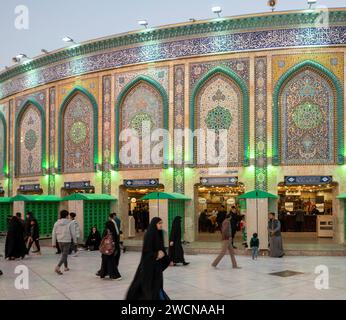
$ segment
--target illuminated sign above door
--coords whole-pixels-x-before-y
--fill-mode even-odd
[[[317,185],[328,184],[333,182],[333,180],[332,176],[285,176],[285,184],[288,185]]]
[[[159,179],[133,179],[131,180],[124,180],[124,185],[127,187],[155,187],[159,185]]]
[[[202,185],[209,186],[219,185],[226,186],[236,186],[238,183],[238,177],[202,177],[204,178],[200,178],[200,182]]]

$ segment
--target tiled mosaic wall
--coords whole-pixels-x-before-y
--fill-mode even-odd
[[[214,56],[210,61],[201,59],[197,62],[186,62],[171,65],[172,75],[173,128],[182,129],[186,127],[186,95],[195,96],[196,103],[188,106],[193,111],[195,128],[226,129],[229,133],[229,167],[242,167],[245,146],[243,138],[244,132],[249,131],[249,124],[244,126],[244,103],[242,89],[250,89],[250,74],[254,75],[254,115],[252,115],[255,141],[254,146],[255,164],[254,179],[256,188],[268,190],[268,147],[273,136],[267,135],[271,128],[279,133],[280,164],[305,165],[336,164],[339,141],[339,118],[338,92],[330,75],[334,75],[340,84],[344,84],[343,57],[340,53],[314,53],[310,56],[306,54],[272,55],[272,74],[268,74],[267,56],[240,57],[216,60]],[[113,158],[112,147],[115,137],[116,119],[112,119],[113,105],[112,101],[116,102],[120,95],[124,94],[120,107],[120,130],[127,128],[138,130],[145,119],[151,124],[151,129],[163,127],[165,113],[162,93],[158,87],[169,95],[169,68],[161,66],[120,72],[112,71],[107,75],[79,78],[23,96],[16,97],[8,103],[13,106],[8,121],[10,147],[7,152],[12,162],[9,166],[9,173],[13,175],[13,159],[18,165],[20,176],[42,174],[43,155],[41,149],[43,134],[41,115],[30,101],[34,101],[44,109],[49,106],[47,139],[49,156],[49,171],[54,170],[60,152],[64,173],[95,172],[95,144],[102,146],[102,193],[112,193],[111,165]],[[267,102],[270,94],[267,90],[269,81],[273,92],[284,76],[294,70],[282,83],[278,92],[278,109],[273,103],[273,113],[278,113],[278,125],[268,123],[269,117]],[[185,193],[184,163],[173,166],[173,191]],[[100,129],[101,141],[95,138],[95,107],[102,112],[102,120],[96,120],[103,125]],[[184,145],[180,148],[173,142],[173,155],[175,159],[186,156]],[[54,174],[49,174],[48,193],[57,194]],[[162,165],[149,164],[137,167],[143,169],[162,168]],[[59,135],[56,119],[61,119],[62,131]],[[301,69],[296,66],[307,61],[312,62]],[[254,70],[250,70],[250,59],[254,59]],[[324,69],[315,69],[311,63],[321,65]],[[14,148],[14,139],[16,131],[18,149]],[[11,190],[12,179],[7,183]],[[122,169],[134,169],[132,165]],[[240,80],[244,87],[238,86]],[[18,127],[14,128],[17,119]]]
[[[221,130],[227,131],[227,141],[228,145],[227,152],[227,163],[231,166],[239,166],[241,163],[241,153],[243,145],[241,140],[243,128],[242,109],[243,109],[242,100],[242,95],[239,87],[229,78],[221,74],[216,74],[204,84],[198,93],[196,98],[195,111],[195,129],[202,129],[204,133],[208,130],[215,130],[216,136],[215,150],[216,152],[215,157],[218,156],[222,149],[222,142],[219,135]],[[205,139],[204,146],[197,144],[196,148],[197,156],[197,164],[199,164],[198,156],[207,159],[207,154],[211,152],[208,149],[208,139]]]
[[[174,67],[174,127],[176,129],[184,130],[185,128],[185,88],[185,65],[178,65]],[[182,145],[177,145],[173,140],[174,160],[174,178],[173,186],[174,192],[184,193],[185,187],[184,156],[185,148],[184,149],[185,144],[183,140]]]
[[[42,141],[43,133],[42,120],[45,121],[45,119],[42,119],[40,112],[35,105],[30,104],[25,107],[18,121],[18,126],[16,134],[18,135],[17,140],[18,153],[19,161],[18,172],[19,176],[24,176],[40,174],[42,171],[41,163],[42,165]]]
[[[89,172],[94,170],[94,112],[92,104],[88,98],[88,97],[83,94],[77,93],[69,102],[65,107],[63,114],[63,126],[62,124],[63,132],[63,172]]]
[[[344,112],[342,83],[344,83],[343,64],[343,54],[336,52],[332,53],[293,54],[273,56],[272,72],[273,96],[274,100],[273,119],[273,164],[278,165],[302,165],[344,164],[344,135],[343,116]]]
[[[13,153],[14,145],[14,125],[13,121],[14,115],[14,106],[13,99],[11,99],[8,103],[9,112],[8,123],[9,131],[8,129],[9,134],[8,137],[9,141],[8,156],[9,161],[8,164],[8,195],[9,197],[13,196],[14,192],[13,191],[14,168],[14,151]]]
[[[280,132],[282,164],[332,164],[336,161],[334,156],[335,152],[334,144],[335,138],[335,98],[333,89],[326,78],[313,70],[306,68],[291,78],[282,89],[280,97]]]
[[[267,190],[267,118],[267,57],[259,57],[255,59],[255,185],[256,189]]]
[[[248,110],[249,66],[249,58],[243,58],[241,59],[233,59],[208,62],[194,63],[190,64],[190,81],[189,85],[190,97],[190,127],[194,129],[215,129],[217,132],[222,129],[227,130],[228,149],[227,160],[228,166],[241,166],[243,163],[248,164],[249,156],[248,147],[249,149],[248,138],[249,131],[248,122]],[[207,143],[203,146],[198,146],[194,143],[193,152],[194,163],[198,164],[198,155],[204,154],[200,150],[207,149]],[[216,152],[220,151],[222,146],[217,134],[216,141]]]
[[[7,144],[6,137],[6,129],[7,131],[6,120],[4,111],[4,107],[2,104],[0,107],[0,177],[2,177],[5,173],[5,166],[7,154],[6,153],[6,142]]]
[[[103,158],[102,187],[102,193],[107,194],[111,194],[111,141],[112,132],[111,113],[111,76],[103,76],[103,89],[102,122],[102,152]]]
[[[156,129],[166,127],[165,121],[168,117],[167,101],[162,97],[168,94],[168,81],[169,71],[168,67],[152,67],[144,69],[126,71],[115,75],[115,87],[114,87],[116,103],[116,125],[115,148],[119,153],[116,158],[116,165],[122,169],[130,169],[161,168],[163,166],[154,162],[150,153],[142,152],[142,148],[145,141],[142,136],[142,125],[146,123],[145,130],[149,130],[149,126],[152,133]],[[124,148],[125,142],[118,141],[117,137],[122,131],[128,129],[136,130],[139,141],[139,152],[135,155],[133,159],[138,157],[140,164],[127,163],[118,160],[121,156],[123,158],[126,153]],[[125,152],[121,155],[121,149]],[[162,153],[158,156],[163,157]]]
[[[49,148],[49,168],[54,171],[49,172],[48,185],[48,193],[54,196],[55,192],[55,175],[57,170],[56,165],[56,136],[57,132],[56,123],[56,88],[49,88]]]

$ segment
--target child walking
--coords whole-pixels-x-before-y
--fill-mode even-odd
[[[257,260],[259,245],[258,233],[254,233],[250,241],[250,247],[252,250],[252,258],[253,260]]]

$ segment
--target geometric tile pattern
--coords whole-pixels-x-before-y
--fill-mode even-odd
[[[49,166],[50,168],[55,170],[56,165],[55,162],[56,158],[55,160],[56,132],[57,134],[56,125],[56,89],[57,88],[53,87],[49,89]],[[54,195],[55,193],[55,175],[50,174],[49,176],[48,189],[48,194]]]
[[[174,67],[174,129],[184,130],[185,126],[185,91],[184,93],[185,85],[185,65],[178,65]],[[185,150],[184,145],[184,139],[182,145],[180,146],[173,145],[174,159],[175,160],[174,167],[174,177],[173,184],[174,192],[178,192],[184,194],[185,187],[184,162],[184,154]],[[175,141],[173,139],[173,144]]]
[[[164,67],[160,68],[151,68],[132,71],[121,73],[115,75],[115,97],[117,97],[126,86],[129,83],[139,76],[146,76],[151,78],[155,80],[162,85],[163,88],[167,91],[168,91],[168,67]]]
[[[286,165],[313,164],[335,164],[335,109],[335,90],[325,76],[318,72],[310,68],[305,68],[291,77],[282,88],[279,100],[280,106],[280,116],[282,164]]]
[[[4,117],[2,112],[0,109],[0,176],[2,176],[4,172],[4,157],[6,157],[5,150],[6,152],[5,145],[7,143],[5,140],[5,123],[3,123],[2,119],[4,119]]]
[[[8,154],[9,152],[8,159],[9,157],[8,168],[8,196],[11,197],[13,196],[13,187],[14,169],[14,165],[13,167],[14,161],[14,154],[13,150],[14,144],[13,121],[14,117],[14,108],[13,110],[14,103],[13,99],[11,99],[8,104],[9,116],[8,120],[8,124],[9,130],[8,129],[9,135],[8,139],[9,141],[9,149]]]
[[[197,95],[195,109],[196,125],[196,129],[202,129],[202,132],[206,135],[208,129],[215,130],[215,145],[216,157],[223,148],[223,143],[227,143],[227,162],[229,166],[235,166],[240,165],[242,145],[241,139],[242,135],[242,97],[241,92],[237,84],[230,78],[218,73],[208,80],[200,89]],[[197,148],[197,163],[199,163],[198,158],[203,159],[207,159],[208,145],[207,138],[204,142],[204,146],[198,143]],[[227,141],[221,141],[219,134],[219,130],[225,130],[227,134]]]
[[[111,170],[110,166],[111,162],[111,105],[111,76],[103,76],[103,85],[102,124],[102,162],[103,166],[102,177],[102,193],[107,194],[111,194]]]
[[[63,161],[63,172],[90,172],[94,170],[94,112],[92,103],[86,95],[77,93],[65,107],[63,115],[63,135],[64,139],[63,148],[64,152]]]
[[[31,175],[40,174],[42,170],[41,164],[42,162],[42,130],[41,115],[37,107],[32,104],[30,104],[25,107],[25,109],[21,115],[19,126],[19,134],[17,139],[19,139],[17,142],[19,158],[17,159],[17,163],[19,163],[19,175]]]
[[[142,134],[142,129],[146,130],[150,129],[151,134],[156,129],[160,129],[164,128],[163,118],[163,100],[159,92],[156,88],[144,81],[141,81],[128,91],[120,107],[120,133],[126,129],[131,129],[136,132],[139,140],[139,151],[137,155],[140,162],[136,164],[132,163],[126,164],[121,160],[119,164],[121,168],[137,168],[162,167],[162,164],[157,164],[153,163],[152,158],[145,159],[147,163],[142,163],[142,157],[143,153],[142,148],[143,139]],[[122,141],[119,141],[120,150],[119,154],[122,155],[122,148],[126,143]],[[152,140],[149,151],[154,149],[152,148],[158,143],[153,141]]]
[[[204,36],[198,35],[196,37],[146,43],[138,46],[120,47],[114,48],[107,52],[95,52],[90,55],[75,57],[70,60],[61,61],[37,70],[33,73],[25,73],[0,83],[0,98],[42,84],[79,74],[113,68],[127,65],[197,56],[229,52],[247,51],[251,50],[314,46],[341,45],[346,43],[345,31],[346,26],[331,26],[324,28],[304,27],[296,28],[280,28],[268,30],[258,30],[254,31],[218,33],[218,29],[209,31],[216,34]]]
[[[255,183],[256,189],[267,190],[267,57],[256,57],[255,60]]]

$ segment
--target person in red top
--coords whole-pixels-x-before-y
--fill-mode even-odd
[[[228,249],[232,263],[232,267],[235,269],[239,269],[241,267],[238,267],[234,253],[234,251],[232,243],[231,232],[230,220],[230,216],[227,216],[225,220],[223,222],[221,227],[222,243],[222,247],[220,253],[216,258],[212,264],[213,267],[216,267],[225,255]]]

